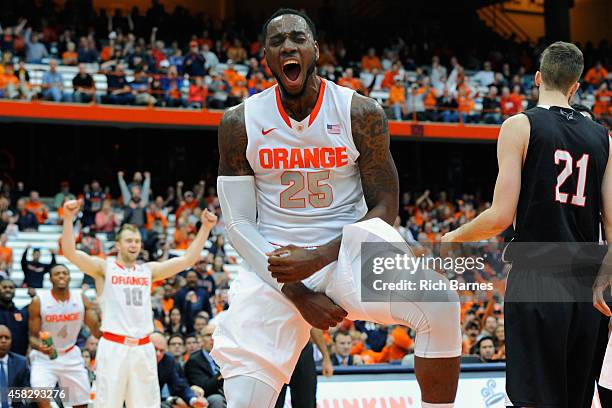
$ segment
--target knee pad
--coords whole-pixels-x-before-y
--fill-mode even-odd
[[[224,383],[224,390],[227,402],[227,408],[272,408],[275,406],[279,393],[272,388],[271,386],[256,378],[242,375],[226,379]]]
[[[409,326],[416,332],[415,347],[415,355],[424,358],[444,358],[457,357],[461,355],[460,305],[458,301],[449,301],[447,302],[393,302],[390,306],[391,314],[397,324]]]

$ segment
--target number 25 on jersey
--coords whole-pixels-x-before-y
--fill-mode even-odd
[[[325,182],[330,178],[330,170],[323,171],[308,172],[292,171],[286,171],[281,174],[281,184],[289,186],[280,193],[280,207],[290,209],[306,208],[306,197],[310,207],[317,208],[322,208],[329,207],[333,200],[333,191],[331,185]],[[307,188],[307,195],[301,192]]]

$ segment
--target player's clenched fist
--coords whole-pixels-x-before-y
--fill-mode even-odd
[[[215,225],[217,221],[217,216],[213,213],[206,209],[202,212],[200,220],[205,228],[209,229],[209,230],[213,228]]]
[[[63,207],[65,216],[73,218],[78,212],[81,206],[81,200],[70,200],[70,201],[65,202]]]

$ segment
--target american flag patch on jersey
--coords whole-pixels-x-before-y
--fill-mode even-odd
[[[327,129],[327,132],[331,134],[340,134],[341,132],[341,130],[339,124],[328,124],[326,125]]]

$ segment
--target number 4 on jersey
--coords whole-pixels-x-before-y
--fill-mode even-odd
[[[565,204],[568,202],[569,194],[560,191],[561,187],[572,173],[573,171],[573,157],[568,151],[562,150],[556,150],[554,156],[555,164],[559,165],[563,161],[565,164],[563,169],[557,177],[557,183],[555,189],[555,200],[561,203]],[[577,206],[584,207],[586,203],[585,189],[589,156],[588,154],[583,154],[581,158],[576,162],[576,166],[578,169],[578,179],[576,192],[571,199],[571,204]]]

